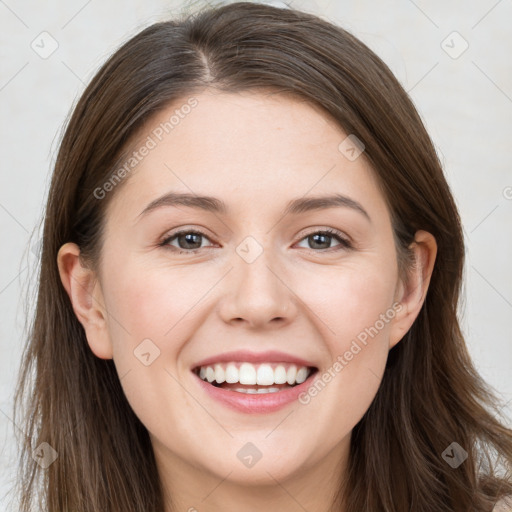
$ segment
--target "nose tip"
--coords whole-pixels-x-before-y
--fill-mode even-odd
[[[268,264],[270,253],[264,250],[252,263],[248,263],[243,257],[235,264],[236,268],[228,275],[227,292],[223,298],[220,313],[224,321],[239,324],[245,322],[254,328],[266,325],[279,326],[290,321],[295,311],[292,294],[288,286],[284,284],[283,278]],[[250,253],[251,249],[250,242],[248,242]]]

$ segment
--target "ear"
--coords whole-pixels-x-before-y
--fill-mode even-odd
[[[437,253],[437,244],[433,235],[423,230],[416,231],[414,242],[408,247],[414,251],[414,265],[409,274],[406,283],[400,280],[397,289],[395,300],[401,304],[402,308],[398,310],[392,324],[390,336],[390,349],[402,339],[411,327],[418,315],[424,302],[428,289]]]
[[[59,249],[57,260],[60,277],[63,285],[70,299],[76,316],[84,328],[89,346],[94,354],[101,359],[111,359],[114,355],[107,327],[107,319],[101,287],[93,270],[84,266],[80,258],[80,249],[75,243],[66,243]]]

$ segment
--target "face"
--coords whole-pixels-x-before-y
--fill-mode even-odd
[[[365,156],[347,150],[347,135],[321,111],[302,101],[288,97],[250,92],[235,94],[205,92],[195,96],[194,108],[181,109],[188,97],[161,112],[145,126],[134,149],[149,146],[108,205],[99,281],[95,291],[105,316],[103,334],[88,328],[88,342],[98,357],[113,357],[127,400],[150,434],[160,469],[185,475],[190,468],[215,482],[227,477],[230,483],[270,483],[299,480],[317,471],[334,478],[346,459],[351,431],[365,413],[378,390],[389,349],[402,337],[413,321],[403,304],[405,288],[399,278],[390,215]],[[217,198],[208,202],[172,201],[171,193]],[[171,130],[160,132],[177,108],[182,114]],[[341,200],[327,202],[311,200],[336,194]]]

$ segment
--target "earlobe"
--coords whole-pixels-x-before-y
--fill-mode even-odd
[[[80,258],[80,249],[75,243],[66,243],[58,251],[57,262],[61,281],[70,299],[75,315],[84,328],[89,346],[96,356],[103,359],[111,359],[113,354],[111,342],[109,337],[107,321],[101,288],[94,271],[84,266]]]
[[[437,253],[437,244],[433,235],[423,230],[416,231],[414,242],[409,247],[414,253],[414,264],[409,272],[406,284],[400,280],[395,299],[400,303],[402,307],[395,317],[390,334],[390,348],[397,344],[405,335],[409,330],[417,317],[425,300],[430,282]]]

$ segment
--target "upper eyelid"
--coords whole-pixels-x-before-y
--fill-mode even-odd
[[[302,230],[298,235],[301,235],[299,241],[306,237],[314,234],[321,233],[325,233],[331,236],[337,236],[351,242],[351,238],[342,231],[334,228],[327,228],[305,228],[307,231]]]

